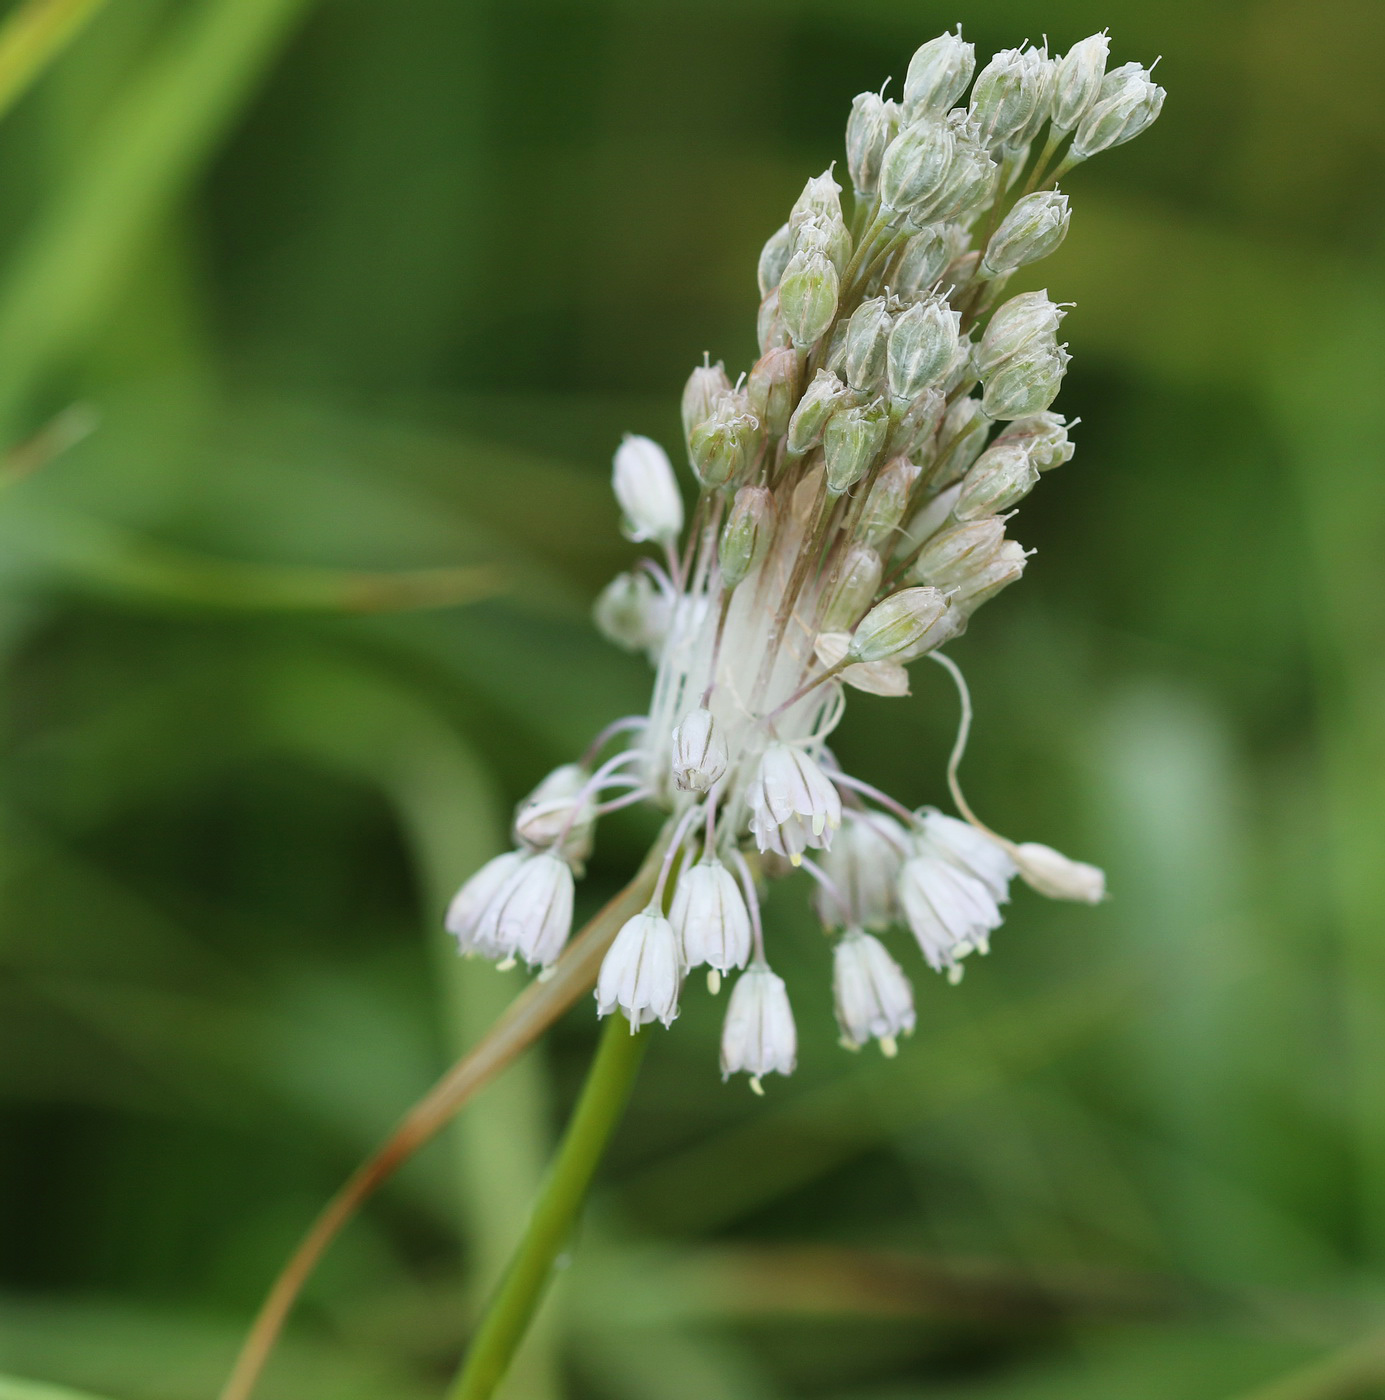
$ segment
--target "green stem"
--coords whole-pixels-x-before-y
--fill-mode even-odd
[[[447,1394],[447,1400],[488,1400],[502,1379],[535,1314],[553,1274],[558,1253],[567,1242],[601,1156],[623,1112],[647,1043],[648,1027],[633,1032],[622,1015],[613,1015],[607,1024],[580,1097],[524,1235],[472,1341],[461,1370]]]

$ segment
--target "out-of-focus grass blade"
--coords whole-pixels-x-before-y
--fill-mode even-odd
[[[29,535],[29,546],[68,586],[133,606],[237,612],[302,613],[375,613],[458,606],[501,591],[505,582],[496,567],[481,565],[387,572],[281,566],[224,559],[142,538],[120,527],[90,518],[56,517],[42,522],[30,511],[27,524],[48,526],[39,536]]]
[[[107,0],[28,0],[11,11],[0,27],[0,119],[18,101],[49,64],[102,6]]]
[[[53,369],[75,353],[119,291],[121,279],[153,227],[185,189],[305,6],[308,0],[211,0],[190,12],[117,101],[10,262],[0,292],[0,435],[13,437],[31,393]]]
[[[0,1376],[0,1400],[105,1400],[89,1392],[80,1392],[66,1388],[10,1377]]]

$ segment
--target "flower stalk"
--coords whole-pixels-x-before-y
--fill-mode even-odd
[[[523,1237],[475,1333],[461,1368],[447,1394],[447,1400],[488,1400],[502,1380],[558,1267],[558,1257],[570,1238],[596,1168],[624,1110],[649,1039],[649,1027],[631,1028],[621,1016],[612,1016],[604,1027],[596,1054],[568,1126]]]

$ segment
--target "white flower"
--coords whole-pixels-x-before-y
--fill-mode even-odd
[[[908,840],[901,824],[885,814],[863,811],[846,811],[842,827],[830,850],[822,856],[823,871],[832,881],[846,908],[840,908],[830,891],[820,887],[815,896],[819,916],[830,926],[850,925],[870,929],[884,929],[896,919],[897,911],[896,887]]]
[[[596,990],[599,1017],[621,1009],[633,1030],[657,1019],[667,1026],[677,1017],[681,972],[678,944],[672,926],[656,909],[649,908],[626,922],[603,959]]]
[[[613,490],[624,514],[624,528],[628,538],[636,542],[651,540],[669,542],[677,537],[683,527],[683,505],[672,466],[665,451],[648,437],[627,434],[615,455],[613,465]]]
[[[1034,889],[1049,897],[1093,904],[1100,903],[1106,896],[1105,874],[1101,869],[1093,865],[1073,860],[1046,845],[1031,842],[1021,844],[1014,849],[1014,855],[1020,876]]]
[[[547,966],[554,962],[566,944],[571,928],[574,887],[573,872],[566,862],[548,852],[526,855],[491,899],[478,925],[475,940],[478,947],[495,949],[501,955],[522,957],[532,966]]]
[[[739,883],[720,861],[704,859],[680,875],[668,917],[681,946],[683,965],[689,969],[706,963],[713,971],[708,978],[714,992],[718,989],[720,974],[745,965],[750,956],[752,935],[751,920]]]
[[[450,903],[445,919],[445,928],[458,939],[459,952],[467,955],[478,954],[490,957],[502,957],[503,950],[478,938],[481,923],[491,903],[516,870],[527,858],[527,852],[511,851],[490,860],[471,876],[461,887]]]
[[[896,1051],[896,1035],[912,1033],[916,1024],[911,987],[902,970],[876,938],[852,929],[838,942],[834,954],[834,999],[837,1018],[846,1044],[857,1049],[872,1037],[878,1038],[883,1053],[890,1058]]]
[[[1018,869],[1005,846],[970,823],[950,817],[934,809],[925,809],[920,815],[920,849],[943,857],[984,884],[997,904],[1009,901],[1009,883]]]
[[[680,790],[706,793],[724,774],[728,764],[728,748],[708,709],[697,708],[685,715],[673,733],[672,746],[672,766],[676,785]]]
[[[547,849],[562,839],[561,855],[571,865],[580,870],[591,851],[595,813],[595,796],[589,791],[582,795],[581,807],[574,816],[574,802],[586,787],[591,775],[579,764],[571,763],[559,767],[548,774],[520,804],[516,811],[513,832],[516,841],[534,849]]]
[[[763,1075],[773,1072],[787,1075],[794,1072],[798,1039],[784,982],[763,963],[754,963],[739,977],[732,991],[724,1024],[721,1047],[721,1066],[724,1079],[737,1072],[749,1073],[751,1087],[757,1094],[762,1092],[760,1081]]]
[[[785,743],[773,743],[766,749],[746,797],[752,810],[751,826],[760,850],[785,855],[796,864],[806,846],[830,847],[833,832],[841,823],[841,801],[835,787],[812,757]]]
[[[908,924],[930,965],[936,970],[953,969],[959,959],[972,951],[988,951],[988,933],[1003,921],[988,886],[941,857],[922,854],[907,860],[900,875],[899,897]]]

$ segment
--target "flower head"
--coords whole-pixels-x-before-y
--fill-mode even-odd
[[[684,970],[705,964],[712,982],[740,967],[722,1032],[723,1073],[791,1073],[797,1044],[786,986],[767,963],[758,885],[802,868],[816,880],[815,908],[834,936],[834,994],[843,1038],[855,1047],[874,1037],[886,1051],[915,1024],[913,996],[904,973],[873,934],[905,924],[930,966],[956,980],[967,955],[986,951],[1016,876],[1046,896],[1094,903],[1105,895],[1101,871],[1037,843],[1014,844],[973,819],[950,763],[946,782],[966,820],[901,802],[843,769],[827,746],[854,690],[891,698],[909,693],[909,665],[931,655],[963,683],[945,650],[1026,567],[1029,552],[1010,534],[1012,517],[1048,471],[1073,457],[1068,422],[1052,408],[1070,358],[1059,337],[1065,307],[1040,290],[1005,296],[1007,278],[1056,249],[1070,224],[1069,198],[1055,184],[1073,165],[1135,136],[1157,117],[1165,94],[1138,63],[1107,70],[1108,37],[1094,34],[1058,59],[1028,45],[996,53],[977,70],[973,46],[954,33],[933,38],[912,56],[899,102],[864,93],[851,104],[845,160],[858,205],[848,218],[833,168],[809,180],[757,260],[759,360],[735,375],[705,355],[682,389],[682,425],[698,501],[685,532],[682,494],[667,455],[651,439],[627,436],[616,453],[612,482],[629,538],[655,547],[596,600],[596,623],[619,646],[648,655],[655,671],[648,711],[603,730],[584,759],[550,773],[515,814],[516,851],[488,863],[457,894],[447,920],[463,951],[548,966],[568,939],[574,874],[588,855],[602,813],[642,801],[667,812],[665,860],[648,908],[620,928],[597,978],[598,1012],[623,1011],[633,1027],[676,1017]]]

